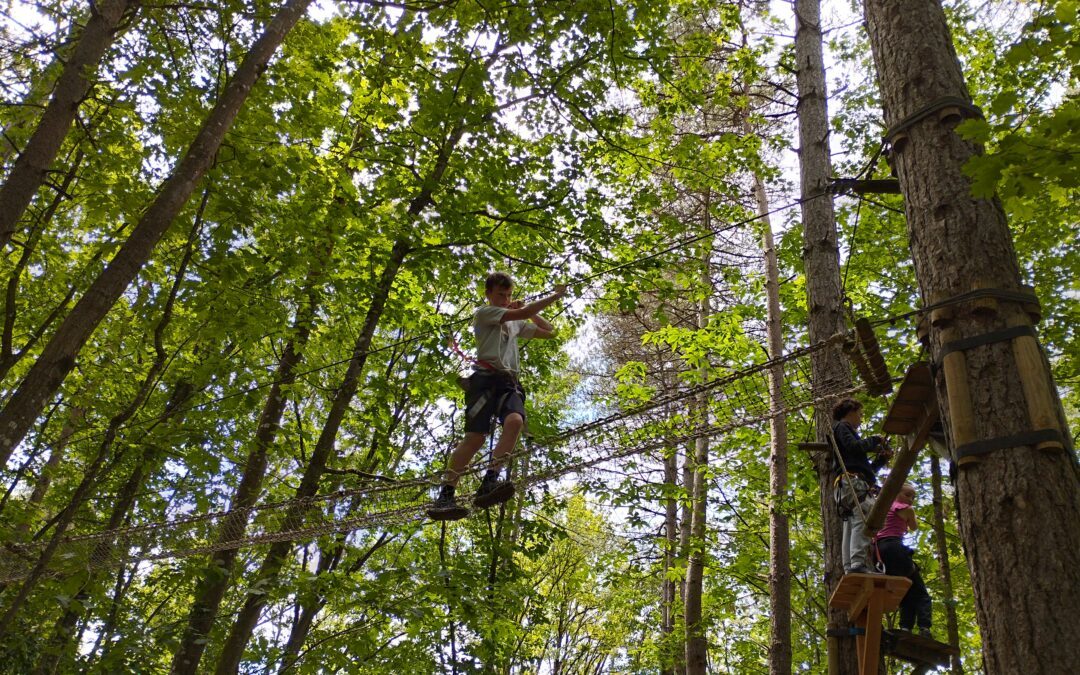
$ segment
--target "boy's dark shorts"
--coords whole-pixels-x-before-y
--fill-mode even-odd
[[[499,373],[474,373],[470,379],[470,387],[466,395],[466,414],[465,433],[490,433],[492,416],[496,416],[499,424],[504,423],[507,416],[515,412],[525,418],[525,392],[515,378]]]

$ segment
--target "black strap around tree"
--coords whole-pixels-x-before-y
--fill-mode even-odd
[[[955,351],[966,351],[979,346],[1005,341],[1024,336],[1029,336],[1037,339],[1037,335],[1033,327],[1029,325],[1021,325],[1012,327],[945,343],[939,350],[939,360],[944,360],[945,356]]]
[[[982,455],[1010,448],[1026,446],[1033,446],[1048,441],[1060,443],[1064,447],[1068,447],[1061,432],[1057,429],[1043,429],[1018,434],[973,442],[957,447],[954,452],[957,460],[964,457]]]
[[[937,99],[918,109],[890,127],[883,136],[886,142],[891,143],[894,137],[901,132],[906,130],[925,118],[942,109],[952,107],[958,107],[965,111],[969,116],[982,118],[983,114],[980,108],[968,100],[953,96],[946,96]]]

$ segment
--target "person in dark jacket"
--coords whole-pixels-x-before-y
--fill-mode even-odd
[[[862,420],[863,405],[852,398],[844,398],[835,405],[832,412],[833,422],[832,433],[843,464],[836,467],[835,495],[843,523],[843,561],[845,573],[876,573],[869,561],[871,539],[864,533],[864,521],[873,506],[877,490],[876,471],[886,464],[891,455],[882,436],[859,437],[857,430]]]

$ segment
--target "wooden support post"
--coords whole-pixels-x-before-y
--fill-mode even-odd
[[[895,610],[911,585],[911,580],[905,577],[865,574],[846,574],[834,591],[829,601],[830,606],[847,611],[849,620],[864,630],[857,640],[859,656],[859,675],[877,675],[881,644],[882,618],[884,613]]]
[[[864,533],[872,538],[883,525],[889,509],[907,478],[911,469],[917,458],[921,446],[913,446],[908,443],[906,437],[901,439],[901,449],[895,457],[893,466],[884,482],[873,507],[867,516],[864,526]]]
[[[1055,412],[1056,406],[1050,395],[1052,387],[1047,377],[1047,372],[1043,362],[1043,356],[1036,339],[1031,336],[1021,336],[1013,339],[1012,346],[1025,398],[1032,430],[1055,429],[1060,430],[1061,426]],[[1037,444],[1036,448],[1048,450],[1063,449],[1062,443],[1055,440],[1047,440]]]
[[[967,370],[966,356],[963,351],[953,351],[946,355],[943,361],[943,368],[949,405],[949,419],[952,436],[953,447],[959,447],[978,440],[976,436],[974,411],[972,405]],[[943,342],[947,343],[958,339],[955,327],[950,326],[942,330]],[[960,457],[957,463],[962,465],[979,460],[976,456]]]

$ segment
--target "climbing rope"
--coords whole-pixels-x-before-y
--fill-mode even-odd
[[[546,465],[514,480],[522,490],[569,475],[582,475],[606,463],[648,453],[766,421],[779,414],[787,414],[862,389],[845,377],[815,383],[811,381],[810,356],[825,350],[841,351],[842,335],[777,358],[717,377],[706,383],[534,441],[553,450],[563,443],[569,447],[545,454]],[[169,520],[67,538],[60,541],[49,572],[56,574],[118,566],[134,562],[184,557],[281,541],[307,540],[328,534],[403,524],[423,519],[431,488],[439,482],[439,472],[404,480],[378,479],[328,494],[258,505],[250,508],[182,516]],[[16,581],[28,575],[45,543],[8,544],[0,552],[0,582]],[[703,410],[688,404],[686,412],[669,416],[666,411],[676,402],[697,399],[703,392],[720,390]],[[774,404],[768,396],[768,370],[776,368],[784,369],[784,388]],[[529,452],[524,448],[508,455],[508,462]],[[478,465],[468,472],[473,476],[485,468]],[[663,406],[664,415],[652,415]]]

